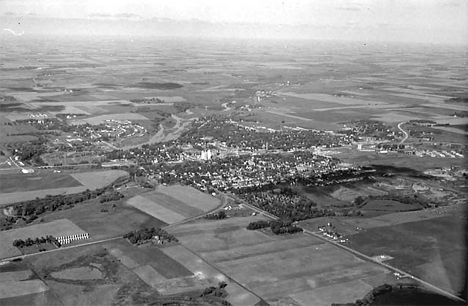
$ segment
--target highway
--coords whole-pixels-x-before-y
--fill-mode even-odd
[[[400,131],[404,134],[404,138],[401,140],[399,144],[402,144],[403,143],[408,139],[409,135],[405,130],[403,130],[401,126],[405,123],[407,122],[402,122],[397,125],[399,126],[397,126]]]

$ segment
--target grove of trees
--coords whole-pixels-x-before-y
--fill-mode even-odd
[[[143,229],[130,232],[124,235],[123,237],[129,240],[130,243],[135,244],[140,244],[148,241],[152,239],[154,238],[152,237],[158,236],[160,241],[166,241],[170,242],[173,241],[178,242],[178,241],[174,236],[159,228],[147,228]]]

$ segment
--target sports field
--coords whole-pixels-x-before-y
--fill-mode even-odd
[[[200,256],[228,276],[268,302],[273,302],[279,299],[289,298],[301,305],[310,305],[308,298],[316,295],[323,300],[320,305],[329,305],[335,302],[341,302],[344,296],[336,296],[330,293],[334,291],[345,291],[349,282],[380,275],[388,273],[386,269],[371,263],[365,262],[349,253],[324,242],[310,235],[302,234],[280,237],[270,236],[258,231],[250,231],[245,228],[248,223],[262,219],[258,216],[252,217],[247,217],[213,221],[209,220],[200,220],[191,223],[180,225],[170,230],[181,242],[185,246]],[[193,264],[193,269],[198,269],[204,273],[215,273],[209,269],[205,271],[201,263],[195,262],[191,263],[189,254],[183,255],[184,251],[179,249],[170,252],[171,256],[186,263],[187,267]],[[356,296],[369,291],[370,286],[363,282],[357,282],[353,288],[356,292]]]
[[[83,230],[67,219],[62,219],[51,222],[37,224],[22,228],[0,232],[0,240],[2,243],[2,247],[0,250],[0,259],[21,255],[21,252],[17,248],[12,245],[13,241],[17,239],[21,239],[46,237],[47,235],[58,236],[64,236],[68,235],[85,233]]]

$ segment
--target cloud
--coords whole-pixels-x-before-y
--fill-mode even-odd
[[[4,12],[3,15],[6,16],[16,16],[19,14],[15,12]]]
[[[110,19],[114,20],[121,19],[140,19],[142,18],[140,15],[129,13],[111,14],[101,13],[93,13],[88,15],[88,18],[93,19]]]
[[[120,13],[122,14],[118,14],[114,15],[115,18],[122,19],[139,19],[143,18],[139,15],[130,13]]]
[[[343,6],[345,7],[340,7],[336,8],[337,10],[346,11],[361,11],[362,9],[361,7],[355,6]]]
[[[113,15],[102,13],[93,13],[88,15],[89,18],[97,19],[106,18],[111,18],[112,16]]]

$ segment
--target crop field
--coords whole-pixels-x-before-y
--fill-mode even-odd
[[[226,300],[235,305],[252,306],[259,302],[259,298],[247,290],[243,288],[236,283],[231,281],[223,274],[204,261],[198,256],[182,246],[171,246],[162,250],[169,256],[182,263],[196,276],[200,279],[205,281],[209,284],[215,285],[224,280],[228,285],[226,289],[229,294]]]
[[[434,218],[427,220],[406,223],[376,228],[359,233],[348,237],[352,247],[367,255],[372,256],[383,254],[393,257],[389,264],[394,265],[452,292],[461,290],[463,283],[465,261],[466,247],[464,243],[464,220],[454,215]]]
[[[349,303],[362,298],[373,289],[373,287],[364,283],[360,280],[356,280],[336,285],[331,285],[326,287],[322,287],[314,290],[301,292],[291,295],[291,298],[296,301],[301,305],[308,305],[312,300],[314,305],[319,306],[329,306],[333,303]]]
[[[183,216],[186,218],[196,216],[202,214],[204,211],[201,209],[191,206],[173,198],[164,193],[160,193],[156,191],[146,193],[142,194],[142,198],[143,197],[152,201]]]
[[[110,242],[104,244],[105,248],[109,250],[110,253],[119,259],[126,255],[132,262],[132,270],[139,269],[136,271],[141,271],[141,267],[149,265],[158,273],[158,277],[161,278],[168,279],[179,278],[193,275],[194,274],[185,267],[185,263],[174,260],[173,258],[167,255],[164,251],[167,247],[159,248],[150,244],[139,247],[131,245],[130,243],[123,239]]]
[[[177,213],[170,209],[168,209],[163,206],[158,204],[158,203],[144,197],[140,195],[138,195],[126,201],[128,204],[153,217],[163,221],[168,224],[176,223],[185,219],[183,215]]]
[[[125,171],[121,170],[108,170],[106,171],[101,171],[81,173],[76,173],[72,174],[73,178],[79,181],[81,184],[90,189],[94,189],[101,188],[107,186],[112,183],[116,180],[121,177],[127,176],[129,174]]]
[[[175,185],[170,186],[159,186],[156,191],[167,195],[188,205],[204,211],[209,211],[216,208],[220,203],[218,199],[207,194],[199,191],[191,187],[187,186]]]
[[[64,188],[81,186],[83,185],[69,174],[65,173],[53,173],[49,171],[42,171],[31,174],[18,174],[4,175],[0,176],[0,193],[9,193],[27,191],[32,191],[55,188]]]
[[[21,255],[21,253],[17,248],[12,246],[13,241],[17,239],[38,238],[50,235],[57,237],[62,236],[85,233],[84,231],[69,220],[65,219],[58,220],[46,223],[42,223],[22,228],[0,232],[0,241],[2,241],[2,247],[0,250],[0,258],[6,258],[14,256]]]
[[[71,209],[56,211],[50,214],[46,214],[42,217],[45,222],[66,218],[71,221],[85,231],[90,234],[91,241],[115,237],[122,235],[131,231],[145,227],[160,227],[166,225],[163,221],[149,216],[134,208],[122,204],[125,200],[125,198],[116,203],[116,208],[110,207],[114,204],[100,204],[97,199],[77,205]],[[100,212],[104,207],[109,212]]]
[[[0,202],[0,206],[4,206],[9,204],[36,199],[37,197],[42,198],[48,195],[72,194],[87,190],[85,186],[79,186],[77,187],[71,187],[50,189],[29,191],[22,191],[18,192],[8,193],[1,194]]]
[[[34,174],[29,177],[31,177],[30,184],[23,186],[22,183],[14,186],[8,182],[5,183],[7,190],[16,190],[12,188],[18,187],[15,192],[1,193],[0,206],[34,199],[37,197],[41,198],[49,195],[72,194],[84,191],[87,189],[93,190],[107,186],[119,178],[129,174],[122,170],[108,170],[103,171],[80,173],[72,173],[69,178],[65,173],[52,173],[40,172],[39,175]],[[21,173],[21,175],[13,174],[17,182],[29,176]],[[8,176],[2,176],[2,180],[6,180]],[[18,188],[25,188],[25,190],[18,190]],[[64,185],[70,187],[61,187]],[[39,189],[41,188],[49,188],[47,189]],[[58,188],[53,188],[58,186]]]
[[[298,234],[277,239],[273,236],[266,235],[258,231],[250,231],[245,229],[246,225],[253,221],[262,219],[258,216],[253,217],[231,218],[224,220],[201,220],[181,225],[168,230],[180,240],[183,245],[200,256],[227,276],[244,286],[268,302],[275,302],[281,299],[289,298],[294,300],[295,294],[299,294],[295,303],[306,306],[311,303],[306,301],[307,297],[315,294],[323,299],[329,305],[334,302],[338,302],[343,298],[331,296],[326,292],[336,290],[346,290],[347,283],[353,281],[387,273],[386,269],[381,268],[373,264],[365,262],[342,250],[330,245],[315,237],[303,234]],[[163,249],[176,259],[186,263],[190,268],[190,254],[181,255],[180,246],[178,251],[167,249]],[[367,293],[370,286],[361,282],[356,294]],[[203,270],[195,261],[193,269]],[[202,273],[210,273],[209,270]]]

